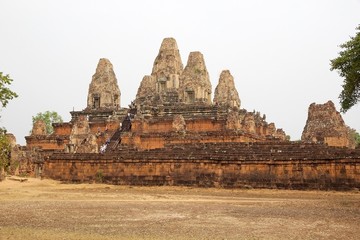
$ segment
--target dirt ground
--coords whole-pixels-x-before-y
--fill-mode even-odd
[[[29,178],[26,182],[21,182],[8,179],[0,183],[0,239],[119,239],[360,239],[360,192],[291,191],[287,190],[249,190],[209,189],[182,187],[137,187],[96,184],[64,184],[54,181]]]

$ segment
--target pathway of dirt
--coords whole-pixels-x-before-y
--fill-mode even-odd
[[[7,180],[0,182],[0,239],[138,239],[357,239],[360,234],[360,192],[294,191],[286,190],[235,190],[211,188],[165,187],[137,187],[96,184],[64,184],[51,180],[30,179],[26,181]]]

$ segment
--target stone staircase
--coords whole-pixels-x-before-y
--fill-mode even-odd
[[[130,108],[126,116],[122,122],[121,126],[122,127],[117,129],[110,139],[110,142],[106,150],[107,152],[112,151],[117,148],[117,147],[121,142],[121,137],[122,133],[127,132],[129,132],[131,129],[131,119],[135,116],[137,111],[136,108]]]

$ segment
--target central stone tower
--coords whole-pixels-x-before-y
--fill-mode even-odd
[[[181,98],[182,102],[191,104],[196,103],[204,103],[211,104],[211,97],[212,87],[210,81],[208,72],[206,68],[205,62],[203,56],[200,52],[191,52],[189,55],[187,64],[181,76],[180,75],[180,80]]]
[[[178,47],[175,38],[165,38],[162,42],[160,47],[159,52],[154,62],[151,75],[144,76],[137,93],[135,102],[138,106],[145,105],[157,105],[162,104],[165,102],[177,102],[179,97],[179,89],[180,81],[179,83],[180,76],[183,71],[183,66]]]
[[[120,98],[121,94],[118,86],[116,77],[111,62],[107,59],[101,58],[97,66],[96,71],[92,78],[92,80],[89,86],[88,96],[87,101],[87,110],[111,109],[115,110],[120,108]]]
[[[175,38],[165,38],[162,43],[158,54],[154,62],[154,63],[151,75],[156,81],[156,89],[158,93],[160,93],[169,89],[177,89],[179,86],[179,77],[183,70],[183,66],[178,47]]]
[[[135,103],[139,106],[155,106],[177,104],[193,104],[204,103],[211,106],[211,99],[212,87],[206,67],[203,55],[199,52],[191,52],[189,55],[186,67],[184,68],[176,41],[174,38],[165,38],[162,43],[158,54],[154,62],[151,75],[149,76],[144,76],[137,93]]]

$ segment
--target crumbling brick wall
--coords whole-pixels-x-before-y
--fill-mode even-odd
[[[290,143],[291,144],[246,143],[227,143],[225,144],[201,144],[196,147],[190,145],[174,145],[170,147],[145,151],[124,150],[120,152],[109,154],[78,154],[74,155],[58,154],[53,155],[50,159],[45,161],[44,176],[50,178],[68,182],[103,182],[112,184],[133,185],[173,185],[235,188],[244,187],[267,188],[314,189],[348,189],[360,187],[360,152],[354,150],[350,153],[348,149],[336,148],[330,148],[323,145]]]

